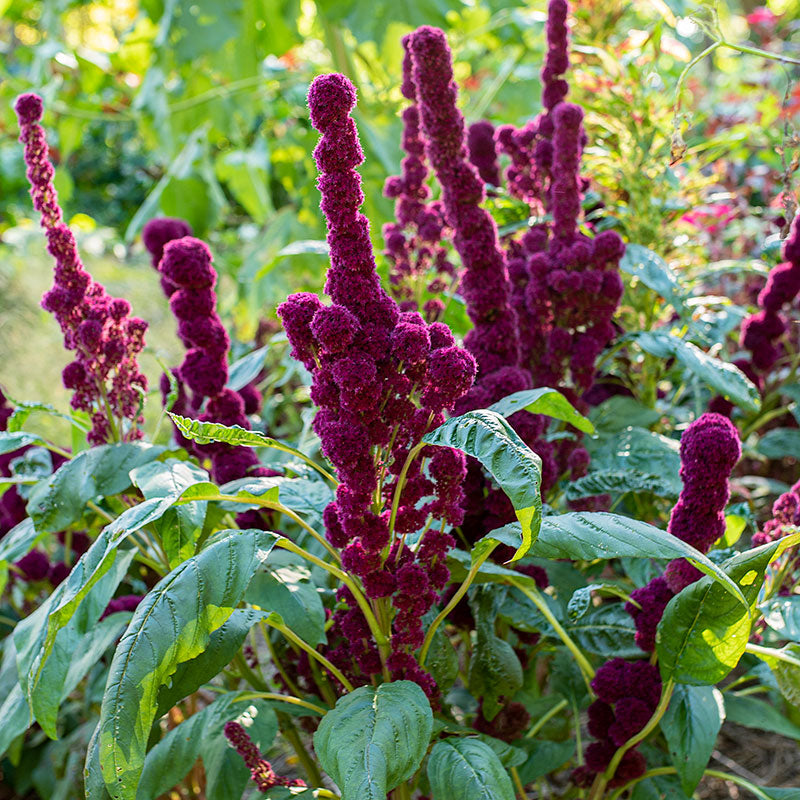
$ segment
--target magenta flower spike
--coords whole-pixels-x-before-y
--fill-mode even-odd
[[[81,262],[73,234],[64,222],[53,183],[54,169],[50,161],[45,134],[39,123],[43,110],[41,98],[34,94],[24,94],[17,99],[16,107],[34,208],[39,211],[48,242],[48,250],[55,260],[54,285],[43,297],[41,305],[55,316],[61,327],[66,349],[75,352],[75,359],[64,368],[62,375],[64,387],[73,391],[72,408],[90,413],[93,425],[87,437],[92,444],[101,444],[113,439],[134,440],[142,437],[138,425],[142,420],[139,414],[140,400],[147,387],[147,380],[138,367],[137,357],[143,348],[147,322],[131,315],[128,301],[108,296],[103,286],[93,281]]]

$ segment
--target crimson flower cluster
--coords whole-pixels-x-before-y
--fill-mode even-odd
[[[772,516],[752,538],[752,546],[757,547],[772,542],[786,535],[786,526],[800,527],[800,481],[793,485],[789,491],[779,496],[772,507]]]
[[[441,186],[446,220],[454,232],[453,244],[461,258],[463,269],[460,287],[473,328],[465,339],[465,345],[476,358],[479,371],[478,387],[485,392],[491,389],[490,403],[520,387],[527,388],[530,384],[529,376],[518,367],[520,347],[516,314],[511,305],[508,272],[494,221],[481,205],[485,198],[484,184],[467,155],[464,118],[457,106],[457,87],[453,79],[452,56],[444,31],[423,25],[411,35],[407,45],[411,58],[413,79],[428,158]],[[481,406],[471,398],[465,401],[472,409]]]
[[[139,413],[140,399],[147,387],[147,380],[139,370],[137,357],[143,348],[147,323],[139,318],[130,316],[131,307],[127,300],[109,297],[101,284],[93,281],[82,265],[73,234],[64,222],[53,183],[54,169],[51,163],[44,131],[38,123],[43,113],[42,99],[33,93],[19,96],[15,106],[20,126],[31,196],[34,207],[41,215],[41,226],[45,228],[49,251],[55,260],[54,285],[43,297],[42,306],[56,317],[63,333],[65,348],[75,351],[76,357],[62,372],[64,387],[74,391],[71,407],[91,414],[92,426],[87,438],[94,444],[101,444],[112,438],[131,440],[142,438],[138,425],[142,420]]]
[[[500,173],[495,140],[495,129],[491,122],[483,119],[470,125],[467,131],[467,148],[470,162],[477,170],[480,177],[485,183],[496,187],[500,186]]]
[[[306,783],[299,779],[290,779],[276,774],[271,765],[264,757],[245,729],[239,722],[230,721],[225,724],[223,731],[226,738],[242,758],[245,764],[250,771],[251,777],[260,792],[266,792],[275,787],[305,787]]]
[[[713,544],[725,533],[724,509],[730,497],[729,482],[730,475],[741,455],[741,447],[737,430],[727,417],[714,413],[705,413],[689,426],[682,436],[680,448],[683,489],[671,514],[668,529],[670,533],[703,553],[707,553]],[[655,648],[656,630],[665,608],[670,599],[684,588],[700,578],[702,574],[684,558],[670,562],[664,575],[656,577],[647,585],[633,592],[631,597],[639,607],[630,602],[625,608],[637,624],[636,643],[647,653]]]
[[[145,242],[154,258],[162,251],[158,266],[163,286],[169,297],[170,307],[178,322],[178,336],[187,349],[182,363],[176,372],[179,383],[178,397],[173,407],[176,413],[196,412],[204,407],[200,420],[250,428],[245,400],[237,391],[227,388],[230,339],[216,311],[217,298],[214,289],[217,279],[210,251],[204,241],[188,236],[168,240],[169,232],[183,232],[177,220],[153,220],[145,232]],[[217,483],[224,483],[241,477],[275,475],[273,471],[261,467],[258,458],[252,449],[215,443],[193,448],[196,453],[210,456],[212,477]],[[168,381],[161,391],[168,388]]]
[[[680,448],[683,488],[671,515],[668,529],[670,533],[705,554],[725,530],[724,510],[729,498],[729,477],[741,454],[738,432],[727,417],[714,413],[705,413],[689,426],[682,436]],[[622,659],[613,659],[598,670],[592,686],[598,698],[589,708],[589,731],[598,741],[587,747],[585,766],[576,771],[574,778],[581,785],[591,782],[593,775],[606,770],[617,748],[644,728],[658,705],[661,689],[658,670],[647,662],[628,663]],[[701,577],[702,573],[683,558],[670,562],[664,575],[656,577],[645,586],[634,591],[625,607],[634,620],[636,628],[635,642],[647,654],[655,649],[657,627],[670,600],[681,590]],[[645,772],[644,757],[634,748],[626,752],[610,786],[621,785]]]
[[[628,662],[620,657],[607,662],[598,669],[591,684],[597,699],[588,707],[589,733],[598,740],[586,747],[584,765],[573,772],[573,780],[579,785],[585,786],[590,784],[596,774],[604,772],[608,767],[617,749],[646,726],[659,704],[662,686],[658,668],[645,661]],[[634,746],[626,751],[608,785],[612,787],[621,786],[644,774],[646,767],[645,759]]]
[[[741,327],[740,346],[750,351],[753,365],[757,371],[768,372],[781,356],[782,350],[780,339],[788,330],[787,322],[780,312],[789,304],[792,303],[800,291],[800,214],[793,221],[789,235],[783,246],[784,262],[778,265],[771,270],[764,288],[758,296],[758,304],[761,310],[745,319]]]
[[[427,324],[417,312],[403,312],[379,284],[369,233],[369,222],[359,209],[364,199],[356,167],[364,160],[351,112],[356,100],[355,88],[343,75],[331,74],[315,79],[307,96],[312,125],[322,134],[314,153],[320,176],[321,208],[326,217],[331,261],[325,288],[333,303],[326,307],[315,294],[295,293],[277,308],[294,353],[313,374],[311,397],[317,407],[314,425],[323,453],[336,468],[340,482],[335,499],[324,512],[326,536],[341,552],[343,567],[361,579],[369,599],[392,598],[392,652],[386,664],[393,678],[415,680],[433,697],[436,683],[418,666],[412,654],[423,641],[421,619],[449,578],[444,556],[453,543],[452,537],[433,526],[427,529],[415,549],[405,545],[405,536],[417,533],[431,516],[457,526],[460,522],[465,459],[461,453],[445,448],[424,448],[420,458],[414,458],[422,436],[443,421],[443,415],[473,383],[476,367],[471,355],[455,345],[450,329],[440,322]],[[382,670],[381,660],[364,618],[348,589],[342,588],[332,633],[342,641],[328,656],[361,683]]]
[[[406,154],[402,162],[401,175],[387,178],[384,188],[384,195],[395,199],[395,222],[384,225],[385,253],[390,262],[390,280],[391,290],[402,311],[417,310],[423,288],[433,296],[422,305],[422,312],[428,322],[436,321],[444,310],[444,301],[439,297],[452,282],[455,270],[448,258],[448,252],[441,242],[447,231],[442,201],[430,202],[431,189],[426,183],[429,173],[424,140],[420,127],[420,115],[413,78],[411,54],[409,49],[410,35],[402,39],[404,50],[402,94],[412,102],[403,112],[402,148]]]

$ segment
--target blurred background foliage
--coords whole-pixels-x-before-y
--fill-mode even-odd
[[[50,279],[50,265],[30,205],[12,100],[21,92],[32,89],[44,95],[46,127],[57,166],[56,181],[67,218],[80,234],[88,266],[115,293],[131,297],[135,312],[151,321],[150,343],[165,359],[178,350],[169,313],[138,240],[143,223],[156,214],[182,216],[211,244],[221,276],[221,306],[241,343],[252,342],[264,318],[274,317],[274,307],[291,289],[321,289],[326,265],[324,234],[311,155],[317,136],[308,123],[304,96],[312,76],[335,69],[351,76],[361,94],[356,118],[365,152],[365,207],[379,254],[381,225],[391,217],[392,203],[380,193],[384,179],[399,170],[401,36],[423,22],[444,27],[454,50],[462,105],[468,122],[483,118],[518,125],[538,114],[546,0],[186,0],[0,0],[0,347],[16,354],[0,368],[0,380],[21,400],[53,393],[62,364],[59,333],[37,304]],[[584,158],[597,224],[616,227],[627,240],[651,248],[690,277],[718,257],[758,258],[793,201],[800,92],[794,82],[798,67],[723,48],[682,73],[711,40],[700,23],[715,13],[726,39],[798,58],[799,0],[770,0],[767,6],[733,0],[712,7],[681,0],[581,0],[574,2],[572,98],[586,107],[589,142]],[[462,316],[448,320],[457,330],[466,324]]]

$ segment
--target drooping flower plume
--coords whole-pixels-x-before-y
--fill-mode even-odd
[[[315,79],[307,97],[312,125],[322,134],[314,153],[320,176],[321,208],[326,217],[331,261],[325,289],[333,304],[326,306],[313,294],[301,293],[290,296],[278,309],[294,354],[313,374],[311,396],[318,409],[313,423],[323,452],[336,469],[340,481],[335,500],[325,509],[324,522],[329,543],[342,551],[342,566],[360,578],[369,599],[392,598],[391,653],[383,664],[364,619],[348,588],[341,589],[332,634],[340,642],[328,655],[357,681],[364,682],[384,667],[396,678],[415,680],[434,697],[434,680],[418,666],[412,654],[422,643],[421,619],[449,578],[444,556],[454,540],[432,525],[415,548],[404,546],[404,537],[421,529],[431,514],[454,525],[460,523],[464,458],[458,451],[427,447],[427,472],[413,456],[422,436],[442,421],[444,414],[472,384],[476,362],[467,352],[455,346],[450,330],[440,323],[427,324],[417,312],[402,312],[380,285],[369,235],[369,222],[359,209],[364,199],[356,167],[364,160],[351,112],[356,100],[355,88],[344,76],[333,74]]]
[[[137,358],[143,348],[147,323],[142,319],[130,316],[131,308],[127,300],[110,297],[101,284],[93,281],[81,262],[73,234],[64,222],[53,183],[54,169],[50,161],[44,130],[39,124],[43,110],[41,98],[34,94],[24,94],[18,98],[15,107],[19,121],[34,209],[41,213],[41,225],[45,229],[49,251],[55,260],[54,285],[43,297],[42,306],[55,316],[61,327],[66,349],[75,352],[75,359],[64,368],[62,375],[64,387],[73,391],[71,407],[91,414],[92,425],[88,438],[91,443],[99,444],[112,440],[136,440],[142,435],[138,425],[142,421],[139,411],[141,399],[147,387],[147,380],[139,369]]]

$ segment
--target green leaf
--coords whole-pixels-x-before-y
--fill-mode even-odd
[[[739,369],[732,364],[710,356],[691,343],[670,334],[658,331],[648,331],[628,335],[644,350],[653,355],[664,358],[674,357],[687,370],[731,402],[747,411],[756,412],[760,409],[761,401],[758,389]]]
[[[565,494],[567,500],[574,500],[606,493],[613,496],[626,494],[630,492],[637,493],[648,492],[660,497],[673,498],[679,494],[680,487],[663,475],[658,475],[640,472],[635,470],[592,470],[589,474],[568,484]]]
[[[682,315],[685,311],[685,291],[681,286],[676,275],[660,255],[645,247],[634,243],[626,244],[626,250],[620,262],[620,269],[625,272],[637,278],[649,288],[655,291],[671,304]]]
[[[29,552],[43,539],[47,536],[46,532],[37,532],[33,525],[33,521],[28,517],[8,531],[0,542],[0,569],[7,570],[8,565],[22,558]],[[0,592],[4,589],[6,581],[4,575],[0,572]]]
[[[254,350],[231,364],[228,371],[229,375],[226,387],[235,391],[238,391],[253,381],[263,369],[265,359],[268,348],[266,346]]]
[[[187,505],[166,508],[161,518],[155,521],[155,526],[171,568],[175,568],[179,563],[194,555],[195,543],[201,532],[205,520],[207,505],[201,501]],[[175,459],[168,459],[163,462],[152,462],[131,471],[130,476],[134,485],[138,487],[147,500],[169,497],[175,500],[190,486],[208,481],[208,472],[188,462]]]
[[[433,717],[429,702],[419,685],[408,680],[382,684],[378,687],[363,686],[340,698],[333,709],[323,718],[314,736],[314,749],[323,767],[342,791],[342,800],[385,800],[388,792],[413,775],[418,768],[426,752],[433,727]]]
[[[635,658],[641,654],[641,650],[636,644],[634,638],[636,630],[632,617],[624,610],[624,606],[619,603],[608,603],[593,609],[574,622],[565,626],[568,634],[577,643],[581,650],[607,658],[617,657],[626,658]]]
[[[449,419],[440,427],[423,437],[424,443],[456,448],[478,459],[508,496],[514,507],[522,532],[521,542],[511,561],[519,559],[529,551],[536,538],[541,522],[541,458],[528,448],[505,419],[495,412],[486,410],[477,410]]]
[[[659,420],[662,416],[659,411],[645,406],[633,398],[621,395],[617,395],[609,398],[590,410],[589,416],[599,431],[613,433],[632,426],[645,429]]]
[[[685,558],[704,573],[710,575],[742,603],[746,604],[742,591],[721,568],[701,553],[669,533],[643,522],[618,515],[604,512],[572,512],[565,514],[544,517],[538,539],[532,548],[531,555],[552,560],[563,559],[592,561],[598,559],[609,559],[625,557],[663,559]],[[499,529],[517,531],[517,523]]]
[[[236,609],[221,627],[212,632],[206,648],[195,658],[180,663],[168,681],[161,686],[158,693],[158,706],[156,717],[161,717],[180,701],[194,692],[221,672],[231,661],[242,646],[250,629],[263,616],[255,609]]]
[[[201,444],[208,444],[212,442],[220,442],[234,446],[265,447],[279,450],[307,461],[306,456],[300,451],[257,431],[248,430],[238,426],[226,426],[219,423],[203,422],[178,415],[170,412],[169,415],[182,434],[187,438],[194,440]]]
[[[15,451],[23,447],[33,444],[41,444],[42,440],[40,436],[22,431],[11,432],[5,431],[0,431],[0,455]]]
[[[310,572],[303,564],[289,563],[285,565],[266,563],[253,576],[245,594],[246,601],[265,610],[277,613],[283,618],[285,625],[311,646],[326,643],[325,628],[325,611],[317,588],[310,580]]]
[[[794,428],[776,428],[766,432],[759,440],[755,448],[757,452],[769,459],[781,459],[785,457],[800,458],[800,429]]]
[[[564,395],[554,389],[546,387],[517,392],[503,398],[490,406],[488,410],[492,411],[504,417],[508,417],[520,411],[524,410],[534,414],[540,414],[567,422],[579,430],[589,434],[594,434],[594,427],[588,419],[577,411]]]
[[[480,732],[475,738],[489,746],[497,756],[504,767],[516,767],[522,765],[527,759],[527,753],[519,747],[513,746],[501,740]]]
[[[498,637],[495,633],[495,622],[502,598],[491,586],[476,586],[470,593],[470,607],[476,623],[476,639],[469,665],[468,679],[470,692],[473,696],[482,700],[482,711],[487,720],[493,719],[501,708],[498,697],[513,697],[523,684],[523,672],[521,664],[510,643]]]
[[[111,445],[102,445],[80,453],[64,464],[49,478],[33,487],[29,499],[27,510],[33,520],[37,530],[55,532],[63,529],[83,516],[87,502],[120,493],[132,484],[128,474],[131,470],[156,459],[167,448],[143,443],[122,443]]]
[[[108,790],[114,800],[134,800],[138,781],[143,767],[151,727],[156,713],[159,690],[181,663],[195,658],[207,648],[213,631],[221,627],[241,601],[253,573],[267,557],[277,538],[273,533],[250,530],[232,533],[183,563],[160,581],[141,602],[118,646],[111,664],[101,708],[99,743],[100,764]]]
[[[112,567],[93,587],[79,608],[66,625],[58,630],[48,657],[35,681],[28,684],[28,697],[33,715],[47,735],[54,739],[57,737],[56,723],[60,704],[119,635],[122,618],[116,615],[100,621],[101,616],[117,588],[125,577],[134,555],[133,551],[129,551],[117,559]]]
[[[800,596],[796,595],[782,597],[775,597],[760,606],[766,622],[781,638],[788,639],[800,643]]]
[[[738,663],[747,643],[751,629],[751,610],[755,605],[769,563],[789,547],[800,541],[800,532],[755,549],[738,554],[722,564],[726,574],[739,585],[747,601],[746,609],[707,576],[687,587],[669,602],[657,630],[657,650],[662,679],[694,685],[715,684],[727,675]]]
[[[772,705],[762,700],[747,696],[739,696],[732,692],[727,692],[723,695],[725,700],[726,720],[746,727],[778,734],[782,736],[800,741],[800,726],[791,721]]]
[[[606,437],[601,447],[593,447],[592,456],[592,470],[607,470],[613,472],[630,472],[635,474],[661,480],[670,495],[677,495],[682,487],[679,472],[680,468],[679,441],[638,427],[629,426],[615,435]]]
[[[254,220],[257,224],[263,224],[274,210],[269,191],[269,157],[264,139],[258,138],[254,147],[249,150],[230,150],[220,154],[215,161],[216,174],[221,183],[225,183],[236,200]]]
[[[690,798],[697,787],[714,749],[717,736],[725,717],[724,699],[718,689],[710,686],[686,686],[677,684],[667,709],[659,724],[667,741],[673,764],[678,772],[683,790]]]
[[[564,741],[560,742],[543,740],[539,741],[525,739],[523,745],[529,754],[527,761],[518,769],[520,778],[523,784],[528,784],[549,773],[555,772],[574,756],[575,750],[575,741]]]
[[[0,729],[0,756],[3,756],[15,739],[27,729],[30,723],[30,709],[18,681],[16,663],[16,652],[11,637],[7,637],[2,644],[3,656],[0,666],[0,718],[2,722]]]
[[[456,797],[460,800],[514,800],[515,796],[512,783],[499,758],[487,744],[475,738],[451,737],[434,743],[428,762],[427,771],[434,800],[451,800]]]
[[[768,664],[774,675],[781,693],[789,703],[800,709],[800,644],[791,643],[779,649],[762,647],[752,649],[752,653]]]

